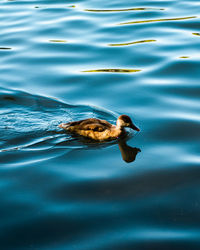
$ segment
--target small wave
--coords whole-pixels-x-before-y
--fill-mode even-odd
[[[67,104],[51,98],[33,95],[20,91],[14,90],[0,89],[0,128],[1,152],[8,152],[8,151],[41,149],[42,147],[49,148],[55,147],[70,148],[78,147],[81,148],[85,146],[78,140],[61,130],[58,126],[61,122],[67,122],[80,119],[84,119],[94,117],[107,120],[114,124],[117,115],[110,111],[90,106],[82,105],[75,105]]]

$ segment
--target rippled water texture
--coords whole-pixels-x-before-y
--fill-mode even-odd
[[[177,1],[117,1],[80,0],[75,2],[69,1],[23,1],[12,0],[0,2],[0,182],[0,249],[73,249],[82,250],[111,249],[115,250],[150,249],[200,249],[200,118],[200,44],[200,6],[197,0]],[[119,114],[128,114],[142,131],[138,133],[129,132],[127,138],[110,142],[98,143],[65,133],[57,126],[61,123],[91,117],[97,117],[115,123]]]

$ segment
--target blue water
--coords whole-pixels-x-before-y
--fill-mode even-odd
[[[198,0],[174,1],[137,0],[124,2],[116,0],[108,1],[81,0],[77,1],[4,1],[0,2],[0,175],[0,249],[59,249],[94,250],[111,249],[115,250],[142,249],[200,249],[200,98],[200,6]],[[138,133],[129,132],[123,141],[115,140],[111,142],[97,143],[67,134],[58,127],[58,123],[93,117],[102,118],[115,124],[118,114],[127,114],[142,131]]]

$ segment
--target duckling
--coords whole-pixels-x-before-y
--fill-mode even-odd
[[[92,118],[66,123],[60,123],[59,127],[64,129],[71,133],[74,133],[80,135],[84,137],[87,137],[97,141],[102,141],[116,139],[125,134],[126,133],[124,128],[127,127],[134,129],[132,130],[140,131],[140,129],[134,125],[130,117],[126,115],[120,115],[117,120],[116,126],[110,123],[105,120],[95,119],[97,118]]]

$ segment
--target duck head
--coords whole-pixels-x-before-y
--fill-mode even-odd
[[[134,125],[130,117],[126,115],[120,115],[117,120],[117,127],[121,129],[125,127],[128,127],[134,130],[139,131],[140,131],[140,129]]]

